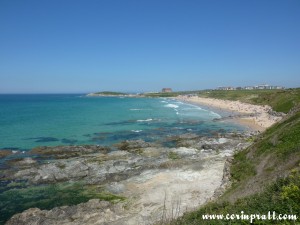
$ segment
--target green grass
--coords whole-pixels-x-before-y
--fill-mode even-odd
[[[300,104],[300,88],[294,88],[296,89],[276,90],[241,90],[227,91],[219,90],[205,91],[201,91],[197,94],[202,97],[205,97],[230,100],[239,101],[252,104],[263,105],[268,105],[272,107],[274,111],[288,113],[293,107]]]
[[[176,160],[182,158],[177,154],[179,153],[173,152],[172,151],[168,153],[168,158],[172,160]]]
[[[252,177],[256,177],[257,173],[258,167],[263,160],[265,160],[265,166],[266,174],[258,174],[258,176],[263,176],[274,173],[279,166],[280,165],[286,165],[290,163],[291,157],[295,160],[294,164],[297,163],[297,158],[300,162],[300,112],[298,112],[293,115],[268,129],[258,137],[257,137],[252,145],[243,151],[237,152],[234,156],[234,160],[231,166],[231,174],[234,185],[241,185],[242,181],[246,181]],[[267,180],[268,176],[264,179]]]
[[[255,155],[258,156],[270,152],[274,153],[281,158],[288,158],[291,153],[299,152],[300,148],[300,111],[289,118],[282,122],[275,125],[267,130],[264,134],[262,139],[258,141],[254,144],[253,148],[256,148]]]
[[[235,159],[231,166],[231,175],[233,180],[236,181],[240,181],[245,179],[250,176],[254,176],[256,174],[255,167],[254,163],[252,161],[248,160],[246,154],[243,152],[237,152],[239,153],[235,154],[234,159]]]

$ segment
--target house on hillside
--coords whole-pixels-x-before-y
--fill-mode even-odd
[[[255,89],[264,90],[271,89],[270,85],[266,84],[263,84],[255,86]]]

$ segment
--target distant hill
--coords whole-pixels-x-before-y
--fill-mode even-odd
[[[120,92],[102,91],[104,92],[101,92],[91,93],[86,96],[126,96],[129,94]]]

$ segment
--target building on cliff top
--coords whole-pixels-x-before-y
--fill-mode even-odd
[[[162,91],[164,93],[172,92],[172,89],[170,88],[163,88]]]

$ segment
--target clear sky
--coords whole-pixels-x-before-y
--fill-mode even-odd
[[[163,87],[170,87],[176,90],[194,90],[212,88],[219,86],[238,86],[255,85],[263,83],[288,87],[300,87],[300,0],[294,0],[135,0],[0,0],[0,93],[72,93],[110,90],[115,91],[159,91]]]

